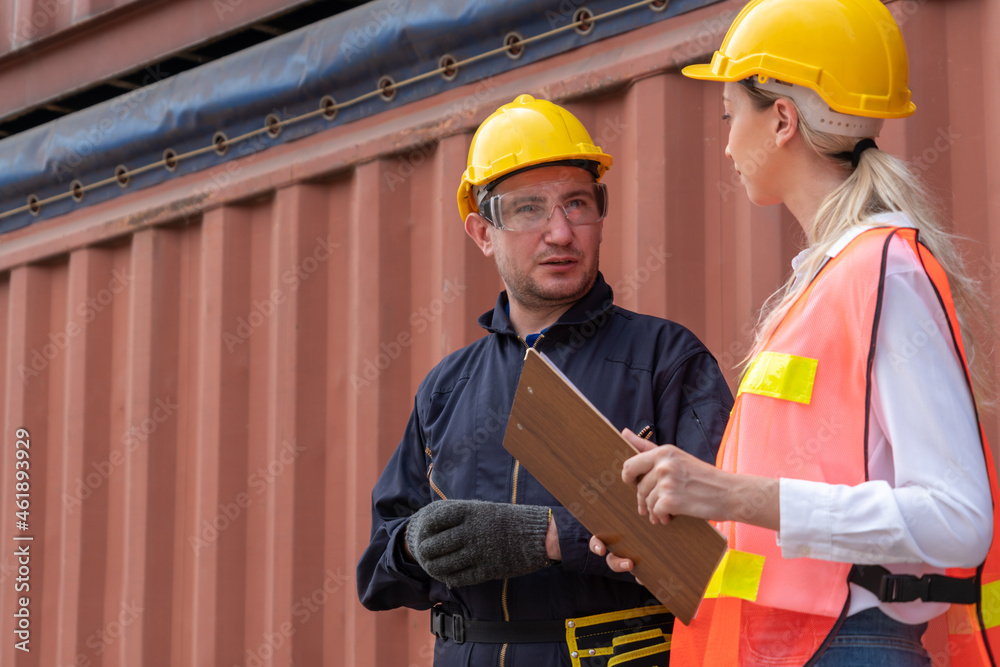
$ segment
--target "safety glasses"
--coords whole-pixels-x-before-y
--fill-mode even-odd
[[[481,214],[499,229],[522,232],[538,230],[545,225],[558,208],[572,226],[595,224],[604,219],[607,213],[608,199],[606,185],[599,183],[585,183],[560,181],[535,184],[490,197],[481,204]]]

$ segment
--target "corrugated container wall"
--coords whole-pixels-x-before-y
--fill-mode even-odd
[[[474,319],[491,307],[501,286],[494,267],[465,235],[456,211],[455,193],[474,128],[492,110],[523,92],[566,103],[616,161],[606,178],[612,197],[600,264],[621,306],[676,319],[702,337],[734,381],[760,303],[781,281],[802,238],[786,209],[750,206],[724,153],[727,135],[718,87],[684,79],[677,64],[707,60],[742,3],[723,2],[414,103],[21,229],[0,239],[0,358],[3,417],[0,504],[0,664],[57,666],[340,665],[391,667],[432,663],[426,612],[367,612],[357,601],[353,568],[369,537],[370,489],[400,437],[419,381],[443,355],[483,335]],[[983,0],[890,2],[908,40],[916,116],[888,123],[879,145],[914,161],[962,235],[972,269],[995,307],[999,249],[1000,139],[994,117],[1000,105],[1000,5]],[[18,570],[14,501],[18,433],[30,440],[30,654],[15,650]],[[996,419],[987,417],[988,436],[997,442]]]

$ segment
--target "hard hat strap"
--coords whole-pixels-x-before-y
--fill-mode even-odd
[[[840,113],[832,110],[816,91],[803,86],[785,83],[772,78],[757,75],[749,79],[751,86],[787,97],[794,101],[800,113],[814,130],[833,134],[854,137],[877,137],[883,125],[883,119],[865,117]]]

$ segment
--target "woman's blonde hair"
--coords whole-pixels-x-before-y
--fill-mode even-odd
[[[880,150],[870,149],[861,153],[857,167],[852,169],[852,150],[859,139],[817,131],[811,127],[800,112],[798,119],[799,132],[806,144],[820,155],[839,164],[848,176],[821,204],[811,224],[806,225],[809,247],[802,261],[783,286],[768,298],[762,309],[751,351],[743,363],[743,373],[762,350],[768,338],[823,264],[828,250],[844,232],[878,213],[898,211],[904,213],[919,232],[922,243],[930,250],[946,272],[954,300],[971,375],[981,405],[993,403],[992,372],[979,357],[988,357],[990,351],[972,335],[974,330],[987,333],[991,341],[995,335],[978,284],[969,275],[955,243],[956,237],[943,229],[937,208],[926,193],[927,189],[904,161]],[[748,79],[739,87],[748,94],[754,107],[759,110],[769,108],[781,95],[756,88]]]

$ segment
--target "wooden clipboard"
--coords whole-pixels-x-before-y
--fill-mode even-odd
[[[654,525],[636,511],[636,490],[621,480],[622,463],[638,452],[620,433],[544,355],[529,348],[503,441],[504,447],[593,534],[602,540],[615,554],[633,560],[636,577],[684,624],[690,623],[726,550],[726,538],[707,521],[685,516],[675,516],[668,525]]]

